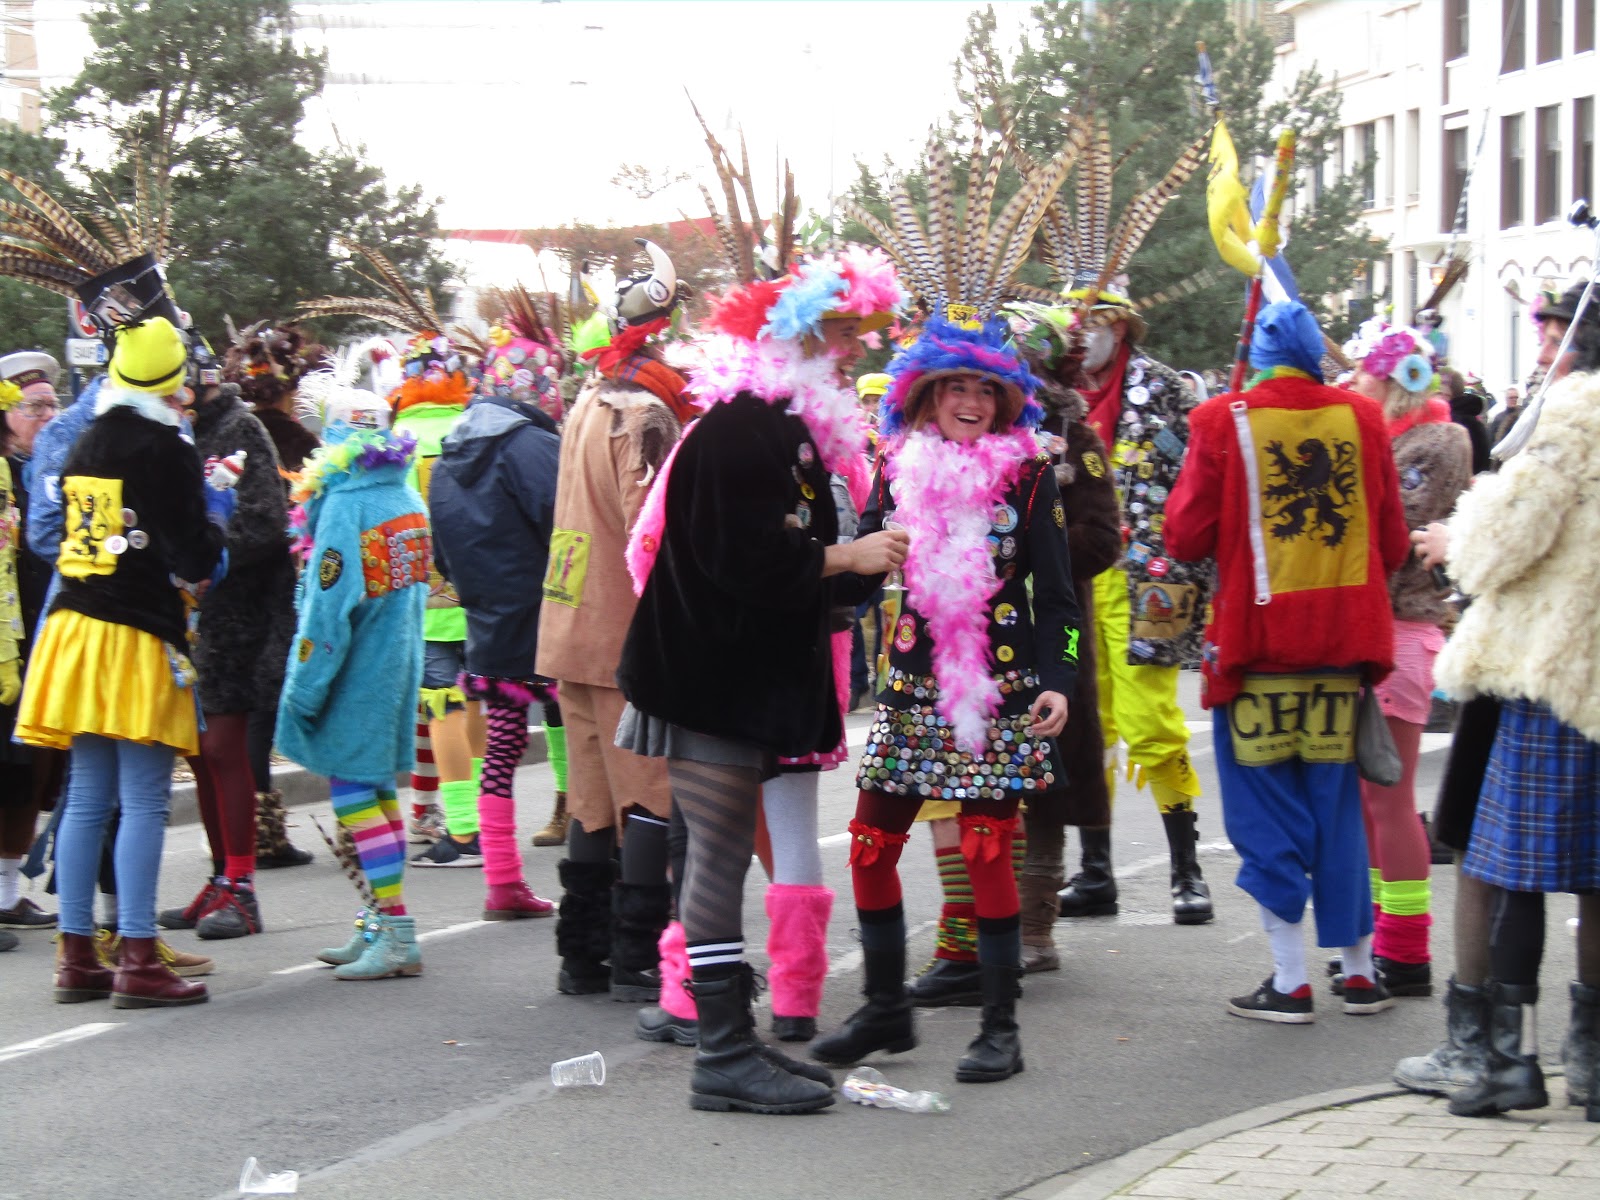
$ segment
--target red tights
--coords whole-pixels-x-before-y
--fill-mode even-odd
[[[214,873],[235,880],[250,878],[255,872],[256,822],[256,794],[248,747],[248,713],[214,714],[205,714],[206,729],[200,736],[200,754],[187,760],[195,773],[198,804],[211,849]]]
[[[897,863],[921,803],[921,799],[861,790],[855,819],[850,823],[852,880],[857,909],[875,911],[893,908],[903,901]],[[1019,803],[1013,799],[963,801],[961,818],[961,850],[972,884],[976,914],[980,918],[1014,918],[1020,910],[1011,847]]]
[[[1389,717],[1387,722],[1402,761],[1403,775],[1397,784],[1387,787],[1361,781],[1361,791],[1371,865],[1381,871],[1381,878],[1387,881],[1427,880],[1430,873],[1430,848],[1415,807],[1415,781],[1423,729],[1421,725]]]

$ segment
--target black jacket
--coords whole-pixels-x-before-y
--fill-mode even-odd
[[[268,407],[259,407],[251,410],[271,439],[282,467],[291,472],[301,472],[305,462],[320,445],[319,439],[290,414],[279,409]]]
[[[172,577],[195,582],[209,578],[223,550],[223,531],[207,518],[201,462],[193,446],[182,439],[178,429],[119,405],[98,416],[73,446],[61,474],[64,531],[57,566],[63,578],[53,609],[75,610],[93,618],[149,632],[187,653],[186,611]]]
[[[487,677],[524,680],[534,677],[540,604],[550,542],[559,463],[559,439],[552,419],[533,406],[498,397],[476,399],[446,437],[432,475],[429,500],[435,559],[441,574],[453,584],[468,614],[467,671]]]
[[[192,414],[196,447],[202,460],[227,457],[242,449],[247,453],[243,475],[236,485],[237,507],[227,526],[228,573],[223,581],[207,592],[202,603],[193,658],[199,677],[203,711],[216,713],[275,712],[295,623],[294,597],[295,567],[288,548],[286,498],[275,447],[265,428],[240,397],[237,385],[225,384],[211,401],[198,405]]]
[[[822,576],[824,548],[837,540],[837,523],[827,470],[803,421],[751,394],[712,406],[682,441],[668,479],[662,545],[623,647],[617,682],[629,701],[642,712],[690,730],[758,746],[780,756],[797,757],[837,747],[842,730],[834,683],[827,617],[833,590]]]

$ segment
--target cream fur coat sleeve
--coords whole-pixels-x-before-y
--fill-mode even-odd
[[[1592,740],[1600,741],[1600,619],[1595,610],[1600,590],[1600,372],[1569,376],[1548,393],[1534,439],[1496,475],[1484,475],[1463,495],[1450,522],[1450,574],[1473,601],[1435,665],[1437,683],[1458,700],[1481,694],[1525,698],[1548,705],[1557,717]]]

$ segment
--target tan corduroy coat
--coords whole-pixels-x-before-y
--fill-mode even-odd
[[[1460,500],[1450,524],[1449,572],[1472,602],[1435,665],[1437,683],[1458,700],[1481,694],[1526,698],[1549,706],[1559,719],[1600,742],[1600,619],[1595,610],[1600,591],[1600,372],[1569,376],[1548,392],[1534,438],[1495,475],[1481,475]]]

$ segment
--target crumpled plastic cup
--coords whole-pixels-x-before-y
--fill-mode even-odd
[[[553,1063],[550,1070],[552,1084],[558,1088],[581,1086],[602,1086],[605,1079],[605,1065],[601,1053],[596,1051],[582,1056]]]
[[[263,1170],[254,1156],[246,1160],[241,1173],[238,1190],[243,1195],[289,1195],[297,1192],[298,1172],[293,1170],[270,1173]]]

